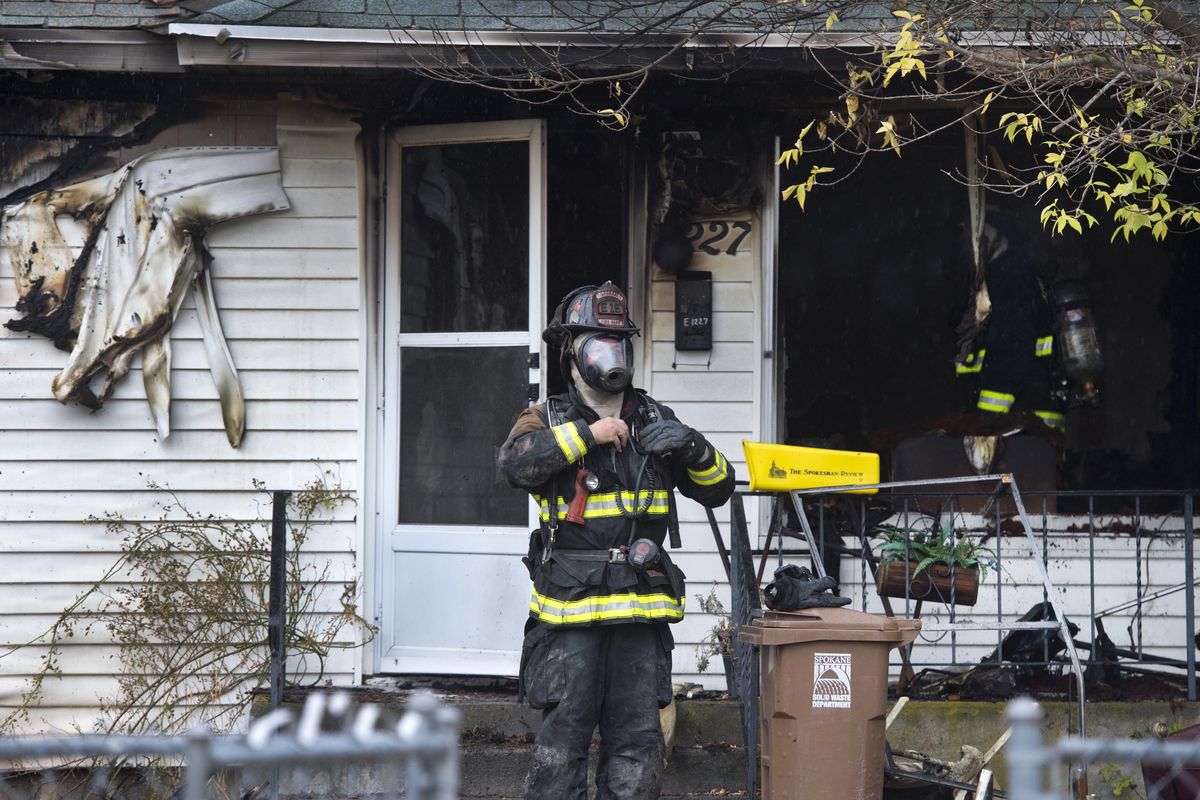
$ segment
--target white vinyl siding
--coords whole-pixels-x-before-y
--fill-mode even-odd
[[[762,352],[759,321],[761,224],[747,212],[721,217],[725,221],[750,221],[753,231],[740,242],[735,255],[695,252],[688,270],[712,272],[713,346],[711,352],[675,350],[675,278],[651,266],[649,300],[651,318],[647,326],[646,363],[641,367],[645,380],[634,380],[660,402],[672,408],[684,423],[700,431],[726,456],[741,481],[746,478],[742,439],[758,439]],[[706,595],[715,585],[723,603],[729,608],[728,584],[703,506],[678,495],[683,549],[670,554],[687,575],[687,609],[684,620],[672,627],[676,643],[673,666],[676,681],[696,682],[713,689],[724,687],[724,674],[718,657],[704,674],[696,672],[696,649],[716,620],[697,610],[697,595]],[[728,504],[714,511],[728,546],[730,509]],[[755,529],[756,506],[746,503],[751,527]]]
[[[208,232],[217,305],[246,399],[247,432],[240,449],[229,448],[192,304],[186,301],[171,336],[173,354],[171,437],[158,442],[137,364],[99,413],[54,401],[49,382],[67,359],[48,339],[0,329],[0,582],[0,650],[38,635],[118,558],[120,541],[87,518],[112,513],[129,520],[156,520],[161,494],[148,488],[150,482],[171,487],[190,511],[248,520],[270,517],[269,500],[251,487],[255,478],[271,489],[299,489],[327,469],[341,486],[357,493],[359,474],[360,320],[359,179],[355,143],[358,127],[342,114],[281,98],[230,103],[227,113],[166,131],[149,144],[114,155],[114,165],[153,149],[179,145],[279,145],[288,211],[224,223]],[[113,696],[116,647],[102,628],[66,641],[60,661],[65,677],[46,682],[46,702],[32,714],[32,730],[90,726],[102,698]],[[341,614],[341,582],[361,581],[359,509],[348,503],[321,520],[305,546],[312,563],[329,566],[331,585],[318,604],[323,614]],[[46,649],[30,646],[0,660],[0,718],[18,699]],[[323,676],[338,684],[353,683],[361,674],[361,652],[335,651]],[[0,270],[0,305],[12,319],[15,292],[6,257]]]

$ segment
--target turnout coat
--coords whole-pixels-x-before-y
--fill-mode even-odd
[[[630,427],[630,442],[620,453],[611,445],[597,445],[588,428],[599,416],[577,397],[573,387],[571,393],[555,396],[522,412],[499,453],[499,465],[512,486],[528,490],[540,508],[541,528],[533,533],[526,562],[534,579],[529,609],[531,620],[550,627],[681,621],[684,611],[684,576],[663,550],[673,506],[672,489],[711,508],[724,504],[734,491],[734,471],[722,454],[700,437],[704,446],[694,464],[683,464],[679,458],[646,456],[637,449],[639,428],[656,419],[676,419],[673,411],[637,389],[626,389],[620,416]],[[663,554],[652,567],[640,571],[608,553],[642,538],[653,540]],[[584,469],[598,476],[599,486],[588,495],[580,524],[565,520],[579,484],[575,477]]]

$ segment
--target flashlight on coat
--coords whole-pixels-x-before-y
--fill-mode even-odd
[[[574,495],[570,503],[564,519],[568,522],[579,525],[584,524],[584,512],[589,495],[598,489],[600,484],[599,476],[589,471],[581,469],[576,474],[574,485]]]

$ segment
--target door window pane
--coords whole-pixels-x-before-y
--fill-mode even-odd
[[[401,332],[508,331],[528,329],[529,143],[522,141],[404,147],[401,155]]]
[[[510,488],[496,467],[496,456],[518,413],[525,407],[528,378],[527,347],[458,347],[450,348],[405,348],[401,355],[400,524],[525,525],[528,519],[527,493]]]

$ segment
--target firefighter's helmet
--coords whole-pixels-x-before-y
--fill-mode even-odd
[[[567,294],[556,308],[548,325],[541,336],[551,346],[561,346],[574,335],[586,332],[607,332],[616,335],[631,336],[641,331],[630,321],[627,301],[623,292],[610,281],[598,287],[593,285],[580,287]]]
[[[542,336],[549,345],[558,349],[560,366],[565,377],[570,378],[572,360],[585,382],[594,389],[607,393],[620,393],[631,382],[633,374],[633,353],[630,338],[640,330],[630,321],[625,294],[610,281],[601,286],[583,286],[567,294],[556,309]]]

